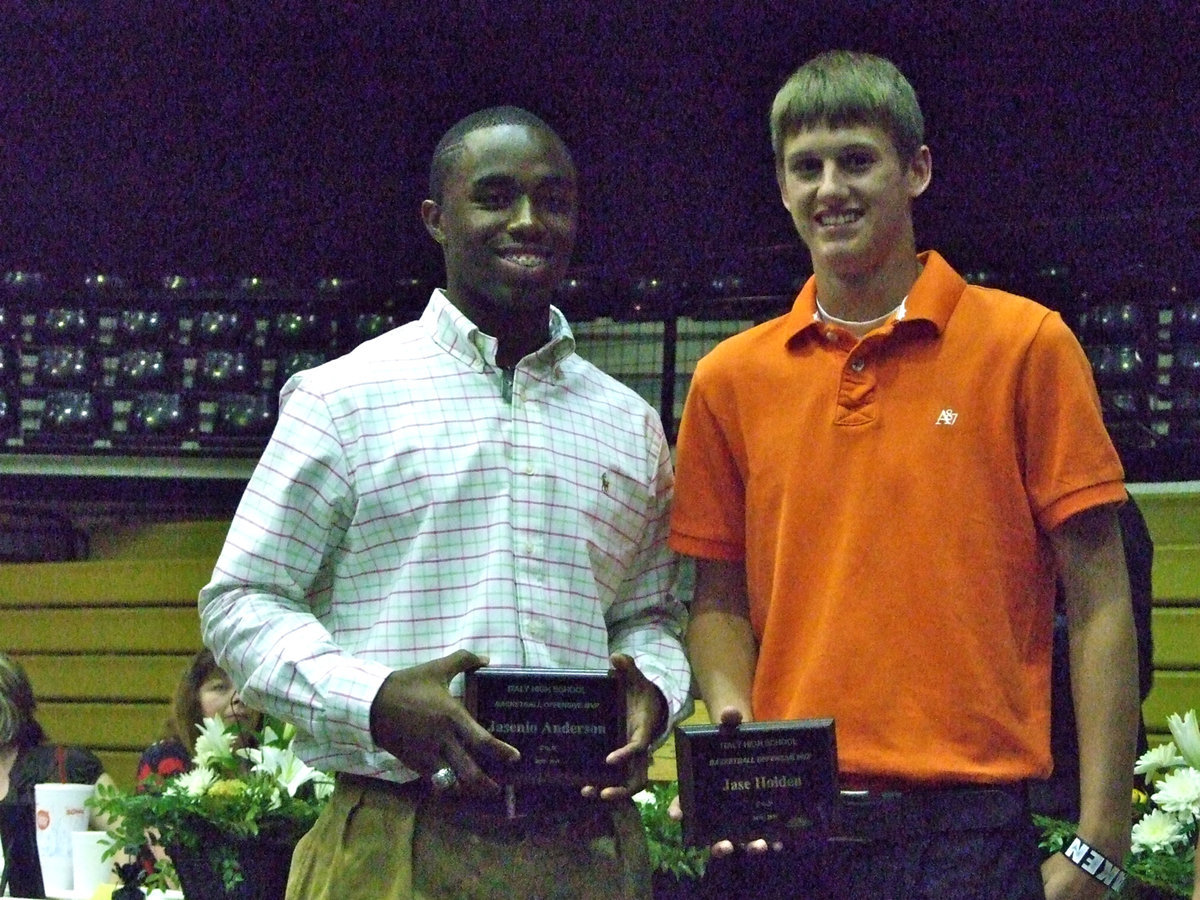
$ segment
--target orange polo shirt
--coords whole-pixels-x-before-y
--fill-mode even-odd
[[[723,341],[697,366],[681,421],[670,543],[679,553],[746,564],[752,626],[760,642],[752,711],[759,721],[834,716],[840,768],[845,773],[922,782],[1001,782],[1049,774],[1050,658],[1055,559],[1045,533],[1083,509],[1125,500],[1122,466],[1105,430],[1089,363],[1059,314],[1010,293],[969,285],[932,251],[907,299],[903,320],[892,320],[861,340],[816,318],[815,281],[805,284],[790,313]]]

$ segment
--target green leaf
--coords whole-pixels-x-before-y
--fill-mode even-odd
[[[646,789],[653,797],[652,802],[638,804],[643,826],[645,830],[652,869],[673,875],[677,879],[697,880],[703,877],[709,857],[709,849],[686,846],[683,842],[681,823],[670,818],[668,811],[671,803],[678,792],[677,782],[654,782]]]

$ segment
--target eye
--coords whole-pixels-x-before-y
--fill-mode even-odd
[[[849,150],[842,157],[842,165],[847,171],[856,172],[862,172],[868,170],[875,163],[875,155],[866,150]]]
[[[483,209],[492,210],[502,210],[508,208],[514,202],[517,192],[516,188],[509,179],[503,178],[491,177],[481,179],[472,186],[470,197],[472,202]]]
[[[789,170],[791,174],[800,179],[810,180],[820,176],[822,169],[822,163],[820,159],[816,157],[795,157],[789,163]]]
[[[504,209],[511,205],[512,199],[511,192],[501,188],[485,188],[476,192],[474,199],[478,205],[486,209],[495,210]]]

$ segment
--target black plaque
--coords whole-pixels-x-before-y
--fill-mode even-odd
[[[793,843],[802,840],[821,840],[828,836],[838,795],[836,746],[833,719],[804,720],[748,723],[732,728],[715,725],[678,726],[674,732],[685,844],[706,846],[723,839],[741,842],[761,838]]]
[[[539,669],[503,667],[486,667],[466,673],[464,702],[474,718],[492,734],[517,748],[521,754],[519,762],[498,768],[488,766],[488,773],[501,784],[547,784],[602,787],[626,783],[627,767],[606,765],[607,754],[627,744],[626,706],[623,680],[615,670]]]

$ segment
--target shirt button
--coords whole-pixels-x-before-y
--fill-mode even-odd
[[[535,548],[533,543],[525,543],[525,554],[529,556],[533,555]]]
[[[865,367],[865,361],[860,358],[855,358],[850,364],[850,368],[857,373],[862,371]]]
[[[532,476],[534,473],[534,468],[531,464],[525,467],[525,474],[528,476]]]

